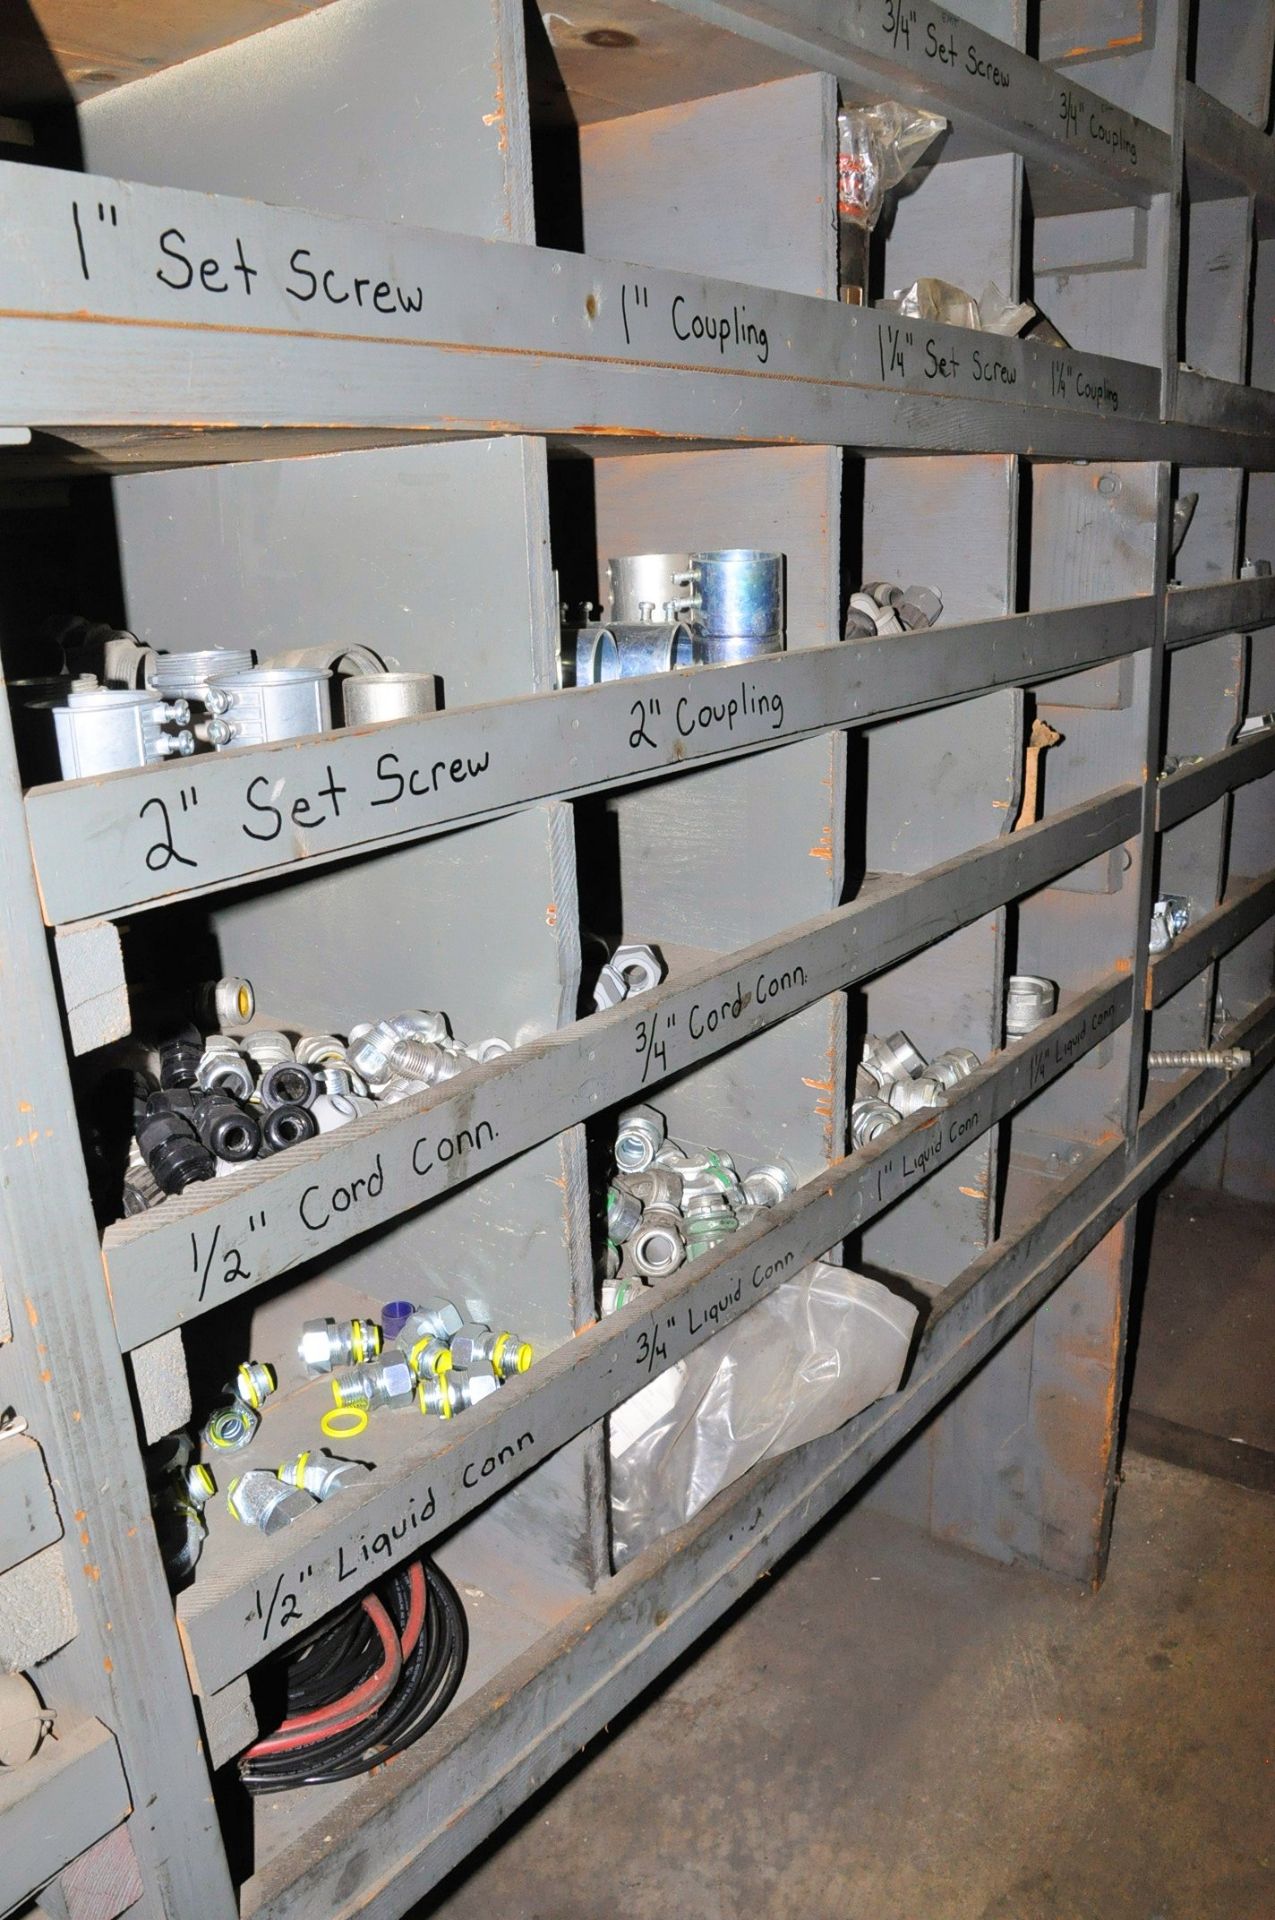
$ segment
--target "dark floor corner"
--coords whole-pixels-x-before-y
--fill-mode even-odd
[[[1268,1920],[1275,1911],[1275,1807],[1270,1680],[1275,1652],[1275,1501],[1251,1487],[1127,1449],[1107,1581],[1095,1596],[943,1546],[876,1512],[851,1509],[544,1799],[416,1914],[419,1920],[923,1920]],[[1272,1212],[1180,1190],[1165,1197],[1153,1237],[1131,1408],[1263,1451],[1275,1436],[1267,1365],[1274,1311]]]

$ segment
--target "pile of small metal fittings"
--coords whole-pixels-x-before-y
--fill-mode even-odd
[[[320,1422],[326,1438],[349,1439],[365,1431],[371,1411],[417,1407],[421,1413],[449,1419],[469,1409],[531,1366],[534,1355],[531,1343],[511,1332],[468,1317],[451,1299],[430,1296],[419,1305],[404,1301],[386,1303],[380,1324],[318,1320],[304,1325],[298,1354],[309,1376],[330,1375],[334,1405]],[[383,1350],[386,1335],[395,1342],[392,1350]]]
[[[857,1072],[849,1124],[854,1148],[864,1147],[908,1116],[924,1109],[945,1107],[949,1091],[979,1068],[980,1058],[968,1048],[949,1048],[927,1063],[905,1033],[898,1031],[888,1036],[865,1035],[861,1064]]]
[[[843,634],[845,640],[892,635],[929,628],[936,625],[943,611],[942,597],[935,588],[917,585],[904,588],[892,582],[868,583],[850,597]]]
[[[792,1170],[781,1161],[759,1165],[741,1178],[731,1155],[723,1150],[681,1144],[668,1138],[664,1117],[649,1106],[638,1106],[620,1113],[614,1147],[614,1169],[606,1197],[607,1238],[601,1289],[602,1312],[610,1313],[633,1298],[638,1288],[668,1277],[683,1265],[704,1255],[794,1190],[796,1183]]]
[[[217,1488],[211,1470],[194,1459],[194,1442],[185,1431],[170,1434],[149,1450],[145,1461],[152,1514],[162,1558],[171,1581],[186,1578],[198,1560],[208,1532],[203,1510]]]
[[[330,1378],[334,1403],[319,1422],[326,1439],[349,1440],[364,1432],[374,1410],[417,1407],[424,1414],[451,1420],[532,1366],[533,1346],[515,1333],[469,1317],[454,1302],[437,1296],[417,1306],[407,1301],[388,1302],[379,1320],[317,1318],[303,1323],[296,1353],[308,1379]],[[227,1508],[235,1519],[268,1535],[374,1473],[373,1466],[316,1448],[306,1449],[274,1470],[254,1467],[229,1479],[226,1488]],[[190,1574],[208,1532],[202,1511],[218,1486],[209,1466],[195,1460],[192,1437],[178,1431],[151,1450],[148,1462],[152,1503],[166,1564],[174,1582]],[[224,1389],[224,1400],[205,1420],[198,1436],[210,1454],[241,1452],[257,1438],[266,1404],[279,1387],[276,1369],[269,1363],[251,1360],[242,1363]]]
[[[642,943],[625,943],[617,946],[601,969],[593,990],[593,1000],[596,1011],[604,1011],[631,997],[647,992],[664,978],[664,967],[652,948]]]
[[[725,550],[627,555],[608,559],[609,615],[606,624],[595,622],[593,603],[586,603],[580,623],[572,624],[564,612],[560,648],[563,684],[581,686],[622,678],[657,673],[697,664],[735,664],[784,651],[785,640],[784,555],[746,548]]]
[[[1166,894],[1157,898],[1153,905],[1150,922],[1148,946],[1150,954],[1158,954],[1167,951],[1190,924],[1190,902],[1186,897]]]
[[[445,1014],[425,1011],[404,1012],[387,1021],[354,1027],[347,1042],[330,1033],[293,1038],[281,1031],[203,1032],[191,1022],[158,1047],[158,1077],[137,1070],[133,1084],[134,1140],[124,1184],[125,1212],[140,1213],[171,1194],[344,1125],[378,1105],[391,1103],[512,1050],[507,1042],[492,1037],[471,1048],[453,1039]],[[233,998],[234,1014],[223,1013],[223,1024],[251,1018],[254,997],[247,981],[225,980],[216,987]]]

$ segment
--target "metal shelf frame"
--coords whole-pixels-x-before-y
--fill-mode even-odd
[[[0,1577],[39,1599],[45,1637],[23,1650],[62,1736],[9,1785],[0,1909],[38,1896],[77,1920],[71,1862],[113,1848],[116,1906],[158,1920],[400,1915],[852,1492],[974,1549],[1092,1585],[1107,1561],[1136,1206],[1215,1127],[1238,1124],[1275,1054],[1275,727],[1239,729],[1275,707],[1275,580],[1239,576],[1248,555],[1275,551],[1275,353],[1255,323],[1272,291],[1267,7],[1225,58],[1224,1],[1160,1],[1154,43],[1050,67],[1030,57],[1012,0],[967,0],[964,20],[922,0],[589,0],[583,12],[413,0],[329,0],[266,28],[259,0],[213,0],[188,46],[145,0],[120,15],[117,85],[78,67],[65,0],[35,4],[78,114],[84,166],[0,160],[0,508],[8,538],[0,671],[27,673],[45,584],[27,582],[22,514],[51,515],[72,548],[109,486],[120,611],[145,642],[180,651],[245,633],[260,649],[373,638],[408,667],[442,674],[445,707],[424,718],[23,791],[8,715],[0,713],[0,989],[10,1041],[0,1059],[0,1396],[30,1427],[0,1455]],[[511,1054],[103,1232],[94,1224],[79,1126],[98,1061],[60,957],[100,941],[132,988],[204,962],[253,978],[268,1023],[331,1031],[399,1005],[445,1005],[462,1033],[507,1032]],[[202,1375],[246,1354],[284,1358],[301,1318],[373,1308],[409,1272],[461,1287],[535,1340],[532,1371],[449,1427],[384,1416],[368,1432],[372,1479],[267,1539],[214,1508],[195,1577],[172,1597],[150,1524],[143,1446],[201,1408]],[[608,1414],[819,1255],[893,1277],[923,1308],[903,1387],[827,1438],[746,1476],[673,1537],[614,1567],[606,1485]],[[243,1805],[221,1778],[255,1734],[254,1671],[360,1584],[427,1546],[474,1597],[471,1671],[449,1715],[395,1764],[340,1788]],[[558,686],[559,595],[594,597],[608,554],[687,545],[779,547],[789,566],[785,655],[574,691]],[[615,1315],[595,1316],[598,1201],[589,1173],[617,1105],[654,1103],[675,1135],[792,1161],[800,1184],[786,1203]],[[1034,294],[1076,348],[1051,350],[841,304],[832,203],[836,105],[888,96],[944,113],[951,128],[874,242],[887,286],[925,274]],[[854,1152],[846,1132],[860,1035],[902,1026],[926,1052],[965,1043],[984,1063],[947,1103]],[[892,576],[939,586],[947,624],[888,640],[840,641],[845,587]],[[580,1017],[588,934],[653,940],[668,977],[641,999]],[[312,1443],[327,1390],[288,1365],[245,1467]],[[1059,980],[1059,1011],[1026,1041],[1004,1043],[1004,980],[1015,971]],[[1247,1047],[1242,1072],[1148,1073],[1152,1048]],[[1158,892],[1190,899],[1188,931],[1153,957],[1149,913]],[[1033,717],[1058,730],[1031,807],[1023,753]],[[1191,491],[1197,515],[1175,551],[1173,500]]]

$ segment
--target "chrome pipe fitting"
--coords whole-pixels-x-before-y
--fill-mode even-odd
[[[449,1419],[477,1404],[486,1397],[499,1390],[499,1383],[493,1375],[471,1374],[457,1376],[450,1373],[441,1378],[427,1377],[420,1382],[417,1394],[417,1404],[422,1414]]]
[[[955,1047],[946,1050],[931,1061],[926,1070],[926,1075],[938,1081],[942,1089],[949,1090],[978,1070],[981,1064],[979,1056],[968,1048]]]
[[[612,1186],[606,1192],[606,1221],[608,1238],[618,1246],[629,1239],[640,1223],[643,1215],[643,1203],[630,1191]]]
[[[681,1217],[670,1209],[647,1207],[641,1226],[628,1244],[627,1256],[634,1270],[647,1279],[664,1278],[676,1271],[685,1262],[687,1249],[683,1235]]]
[[[201,1430],[201,1435],[206,1444],[218,1451],[240,1450],[250,1444],[260,1425],[260,1415],[239,1399],[232,1399],[229,1404],[211,1414]]]
[[[1158,954],[1167,950],[1186,929],[1190,921],[1190,904],[1184,896],[1164,895],[1156,899],[1152,910],[1147,948],[1151,954]]]
[[[259,1411],[266,1401],[277,1389],[278,1381],[275,1369],[271,1364],[251,1360],[241,1364],[227,1390],[232,1396],[254,1411]]]
[[[450,1352],[455,1369],[464,1374],[487,1367],[499,1383],[527,1372],[535,1358],[532,1344],[507,1330],[495,1330],[483,1324],[475,1323],[466,1327],[452,1339]]]
[[[684,1193],[682,1177],[675,1167],[661,1165],[656,1163],[646,1170],[630,1174],[616,1174],[615,1186],[641,1203],[642,1207],[655,1206],[680,1210]]]
[[[901,1124],[902,1116],[884,1100],[877,1098],[869,1098],[853,1102],[850,1118],[851,1138],[856,1149],[864,1147],[892,1127]]]
[[[209,743],[219,750],[231,746],[254,745],[323,733],[331,729],[330,670],[321,668],[287,667],[264,667],[222,676],[208,685],[203,701],[212,718],[204,728]]]
[[[608,558],[606,571],[609,591],[608,610],[610,620],[622,624],[651,624],[659,617],[676,619],[688,612],[692,603],[689,590],[692,556],[686,553],[648,553]]]
[[[1058,988],[1056,983],[1042,976],[1019,974],[1008,978],[1005,1011],[1005,1032],[1008,1040],[1023,1038],[1052,1016],[1057,1003]]]
[[[785,624],[784,595],[784,563],[782,554],[748,549],[731,549],[692,553],[690,571],[692,594],[691,618],[703,638],[728,637],[754,641],[782,637]]]
[[[348,727],[375,725],[432,713],[437,710],[437,677],[430,672],[388,671],[377,673],[350,674],[342,679],[340,689],[344,724]]]
[[[795,1174],[785,1161],[758,1166],[745,1176],[742,1185],[743,1200],[750,1206],[764,1208],[776,1205],[794,1191],[797,1184]]]
[[[277,1478],[285,1486],[301,1489],[321,1503],[372,1474],[373,1469],[365,1463],[333,1456],[326,1448],[299,1453],[295,1459],[281,1465],[277,1470]]]
[[[254,656],[250,649],[213,648],[186,652],[156,654],[149,668],[148,685],[166,699],[184,698],[204,703],[209,684],[227,676],[236,676],[253,670]]]
[[[204,1093],[220,1089],[238,1100],[247,1100],[252,1096],[256,1082],[252,1066],[237,1043],[224,1034],[209,1034],[205,1042],[205,1048],[197,1070],[197,1084]]]
[[[925,1071],[926,1063],[906,1034],[900,1030],[888,1036],[866,1035],[863,1042],[862,1067],[884,1096],[888,1097],[888,1088],[895,1083],[918,1077]]]
[[[264,1534],[272,1536],[317,1504],[315,1497],[303,1488],[287,1485],[274,1474],[262,1469],[253,1469],[231,1480],[227,1495],[227,1508],[241,1524],[252,1526]]]
[[[332,1375],[333,1398],[337,1408],[356,1408],[371,1411],[381,1408],[400,1409],[410,1406],[414,1400],[416,1383],[412,1368],[405,1356],[386,1355],[353,1371]]]
[[[888,1103],[900,1115],[909,1115],[923,1110],[943,1107],[947,1104],[945,1084],[937,1077],[928,1071],[913,1079],[892,1082],[888,1089]]]
[[[383,1342],[382,1330],[376,1323],[356,1318],[339,1322],[330,1318],[308,1320],[303,1324],[297,1352],[307,1374],[312,1377],[332,1372],[339,1367],[360,1366],[380,1355]]]
[[[99,687],[91,676],[83,676],[72,684],[64,704],[50,704],[62,779],[78,779],[192,754],[195,743],[189,728],[190,710],[186,700],[162,701],[149,691]]]
[[[615,1163],[622,1173],[643,1172],[653,1164],[657,1152],[665,1142],[666,1132],[663,1117],[650,1106],[638,1106],[624,1111],[619,1117],[614,1148]]]

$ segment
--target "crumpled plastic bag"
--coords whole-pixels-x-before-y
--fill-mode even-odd
[[[618,1563],[687,1521],[713,1497],[763,1459],[786,1452],[835,1429],[900,1384],[917,1315],[917,1308],[866,1276],[816,1261],[625,1402],[610,1416],[611,1494],[614,1553]]]
[[[878,220],[886,193],[899,184],[949,122],[935,114],[889,101],[862,108],[842,108],[838,113],[838,211],[840,220],[870,230]]]
[[[1034,341],[1061,347],[1068,345],[1031,301],[1011,302],[993,282],[987,285],[977,300],[957,286],[936,278],[924,277],[879,302],[879,309],[928,322],[946,324],[1008,337],[1030,336]]]
[[[898,185],[948,123],[940,116],[889,101],[865,108],[842,108],[838,114],[837,186],[840,296],[848,304],[863,305],[867,297],[869,236],[878,219],[887,193]]]

